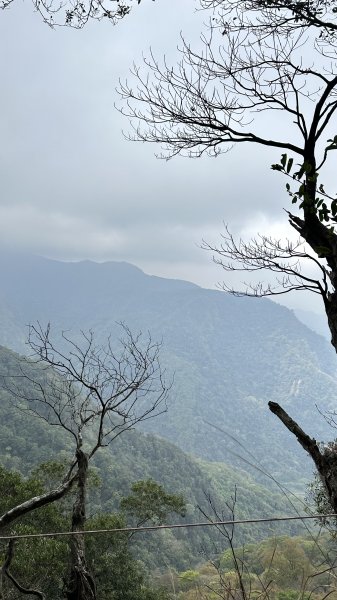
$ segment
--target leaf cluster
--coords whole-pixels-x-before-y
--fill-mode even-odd
[[[299,165],[298,171],[293,171],[294,159],[283,152],[279,163],[271,164],[271,169],[282,173],[289,177],[298,184],[298,189],[293,191],[290,184],[286,182],[286,188],[287,192],[292,199],[292,204],[299,202],[299,209],[307,208],[317,215],[320,221],[327,223],[336,222],[337,210],[337,197],[332,197],[327,194],[322,183],[318,185],[318,180],[319,174],[318,170],[313,171],[313,167],[311,162],[305,161]],[[333,139],[328,140],[329,144],[325,150],[325,156],[328,151],[337,149],[337,135]],[[309,184],[313,184],[320,194],[316,196],[314,202],[311,194],[308,190]],[[330,200],[330,206],[326,203]]]

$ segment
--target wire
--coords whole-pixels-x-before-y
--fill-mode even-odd
[[[225,521],[210,521],[184,524],[162,525],[158,525],[139,527],[130,527],[106,529],[75,531],[57,532],[12,535],[4,536],[0,536],[0,540],[11,540],[35,538],[62,537],[76,535],[98,534],[109,533],[126,533],[143,532],[170,529],[191,528],[213,526],[230,526],[242,524],[246,524],[270,522],[275,522],[295,520],[321,519],[337,517],[335,512],[330,514],[318,514],[314,515],[292,516],[270,517],[255,519],[229,520]]]

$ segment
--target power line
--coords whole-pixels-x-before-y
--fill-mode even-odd
[[[192,528],[214,526],[232,526],[242,524],[246,524],[287,521],[296,520],[321,519],[337,517],[335,512],[330,514],[318,514],[314,515],[292,516],[269,517],[256,519],[227,520],[225,521],[210,521],[184,524],[162,525],[158,525],[139,527],[131,527],[104,529],[77,531],[53,532],[43,533],[10,535],[6,536],[0,536],[0,540],[11,540],[37,538],[62,537],[76,535],[98,534],[109,533],[125,533],[146,532],[169,529]]]

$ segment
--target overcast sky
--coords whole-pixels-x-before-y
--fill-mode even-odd
[[[203,239],[217,241],[225,221],[235,234],[247,236],[260,232],[282,236],[290,232],[283,208],[288,203],[281,175],[270,171],[270,163],[278,161],[281,152],[241,146],[220,157],[191,160],[179,157],[168,162],[157,160],[153,154],[160,149],[150,145],[127,142],[122,135],[122,129],[128,130],[128,122],[114,108],[118,78],[125,79],[134,60],[138,65],[150,46],[158,57],[164,54],[174,63],[181,30],[189,40],[197,40],[205,15],[194,11],[194,0],[144,1],[114,28],[106,22],[93,22],[81,31],[62,28],[52,30],[42,23],[39,15],[34,14],[29,1],[15,0],[11,8],[0,13],[1,83],[0,108],[0,234],[3,241],[19,249],[58,259],[126,260],[139,266],[151,274],[188,279],[206,287],[212,287],[227,275],[212,264],[210,255],[198,247]],[[294,296],[290,298],[281,297],[288,305],[299,306],[302,301]],[[306,308],[318,309],[319,305],[306,301]]]

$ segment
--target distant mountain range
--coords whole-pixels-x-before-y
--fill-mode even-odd
[[[29,256],[25,257],[1,254],[0,259],[0,344],[25,353],[26,324],[39,320],[43,325],[50,321],[55,331],[92,329],[102,341],[108,332],[116,333],[116,321],[123,321],[133,330],[150,331],[153,339],[163,340],[162,361],[169,374],[175,373],[168,414],[148,422],[145,429],[175,443],[183,450],[209,461],[224,461],[253,472],[248,463],[254,462],[294,488],[310,477],[312,465],[296,442],[269,411],[267,405],[269,399],[278,402],[287,409],[308,433],[319,439],[329,439],[335,436],[318,411],[337,408],[336,356],[329,343],[298,320],[292,311],[266,299],[236,298],[224,292],[203,289],[191,283],[150,276],[130,264],[112,262],[100,264],[91,262],[67,263]],[[259,470],[254,474],[266,483]]]
[[[331,334],[327,323],[327,319],[325,314],[301,309],[295,309],[294,312],[297,318],[311,329],[320,335],[321,335],[330,342]]]

